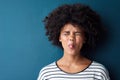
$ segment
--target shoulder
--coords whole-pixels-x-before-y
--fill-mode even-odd
[[[91,67],[100,68],[105,69],[105,66],[102,64],[98,62],[94,61],[91,63]]]
[[[93,61],[90,66],[89,69],[92,70],[93,70],[95,77],[99,79],[106,80],[110,80],[109,75],[109,73],[106,67],[102,64],[95,61]]]
[[[56,67],[56,63],[54,62],[52,63],[51,63],[42,68],[40,72],[43,72],[50,69],[54,67]]]
[[[103,71],[106,72],[107,71],[106,67],[102,64],[95,61],[92,62],[90,67],[99,71]]]
[[[55,62],[52,63],[45,66],[40,70],[39,75],[37,80],[41,80],[44,79],[45,76],[50,74],[50,72],[54,71],[57,67]]]

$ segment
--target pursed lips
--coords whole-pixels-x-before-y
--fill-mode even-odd
[[[68,46],[70,49],[74,49],[75,47],[76,46],[72,43],[68,44]]]

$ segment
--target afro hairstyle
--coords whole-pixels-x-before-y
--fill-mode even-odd
[[[53,45],[55,45],[61,48],[62,48],[61,42],[59,42],[59,38],[61,30],[65,24],[70,23],[70,24],[74,24],[80,27],[80,28],[82,27],[84,31],[85,37],[85,42],[81,50],[81,52],[85,52],[84,53],[91,51],[96,47],[97,41],[99,41],[100,35],[100,27],[102,26],[100,16],[88,6],[83,4],[77,3],[75,4],[65,4],[58,7],[45,17],[44,22],[43,20],[45,27],[46,31],[46,35],[48,36],[49,41],[51,41]]]

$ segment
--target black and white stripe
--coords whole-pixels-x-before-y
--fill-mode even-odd
[[[101,64],[97,62],[93,61],[87,68],[80,72],[76,73],[73,74],[62,71],[57,65],[56,62],[54,62],[41,69],[40,73],[37,80],[110,80],[108,72],[105,67]]]

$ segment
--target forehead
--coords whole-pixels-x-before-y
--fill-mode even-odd
[[[64,31],[82,31],[82,30],[79,26],[70,24],[70,23],[66,24],[65,24],[61,30],[61,32]]]

